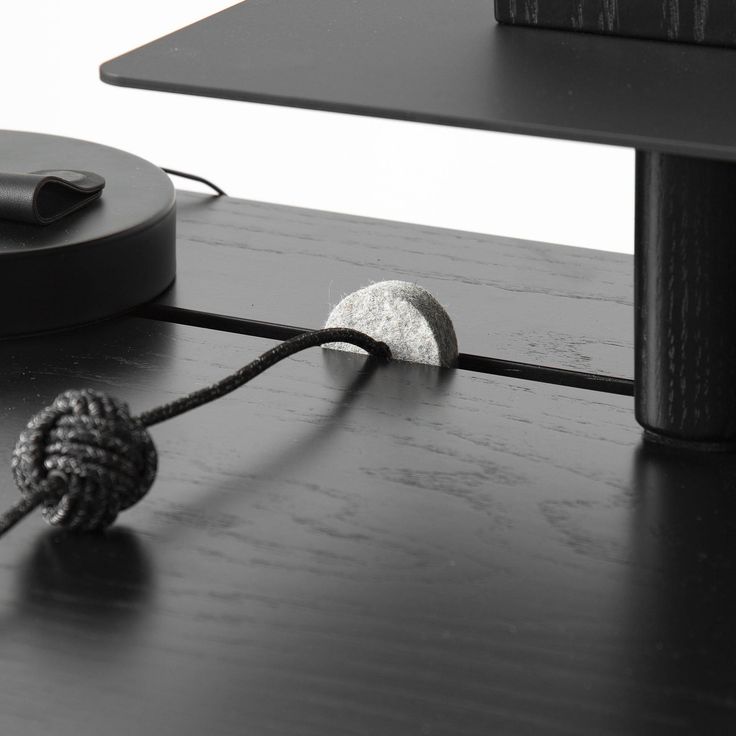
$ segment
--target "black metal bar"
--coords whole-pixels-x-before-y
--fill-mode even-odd
[[[623,378],[581,372],[468,354],[460,353],[458,363],[459,369],[533,381],[633,397],[633,381]],[[202,312],[154,303],[137,308],[132,314],[141,317],[271,339],[285,340],[308,331],[308,329]]]

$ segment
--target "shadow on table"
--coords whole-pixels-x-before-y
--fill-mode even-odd
[[[728,733],[736,720],[736,520],[736,455],[686,453],[644,444],[636,452],[633,469],[633,511],[630,530],[631,572],[627,591],[629,616],[624,665],[636,682],[640,709],[685,724],[694,733]]]
[[[289,472],[316,454],[337,433],[345,429],[345,419],[356,406],[363,395],[369,397],[370,411],[390,414],[394,417],[413,417],[417,412],[417,407],[424,402],[437,402],[448,389],[455,374],[454,370],[395,361],[387,364],[362,355],[330,350],[322,350],[323,370],[327,383],[334,386],[339,395],[328,414],[318,414],[310,423],[308,432],[296,442],[275,444],[271,453],[258,462],[242,469],[243,485],[247,485],[252,493],[260,481],[287,476]],[[233,473],[238,471],[230,470],[220,483],[204,489],[197,500],[188,505],[188,511],[199,518],[200,514],[214,515],[234,497],[242,500],[243,488],[233,486]],[[231,436],[234,448],[237,442],[237,433],[223,428],[225,434]],[[180,518],[180,512],[173,518]]]
[[[126,528],[114,527],[104,532],[83,534],[54,530],[41,534],[25,563],[18,572],[18,612],[24,626],[51,635],[61,634],[74,641],[75,646],[104,647],[109,635],[113,635],[110,645],[115,646],[114,641],[141,622],[149,609],[155,586],[155,576],[150,553],[140,538]]]

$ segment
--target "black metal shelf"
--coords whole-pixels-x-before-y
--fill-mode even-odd
[[[110,84],[206,96],[625,146],[646,150],[736,161],[736,50],[500,26],[495,23],[492,4],[487,0],[372,0],[368,3],[336,0],[249,0],[108,62],[101,66],[101,78]]]

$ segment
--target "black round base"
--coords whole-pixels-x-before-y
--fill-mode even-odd
[[[24,173],[48,169],[88,170],[102,175],[107,182],[102,197],[90,205],[45,227],[0,219],[0,339],[79,325],[119,314],[150,300],[166,289],[175,278],[175,191],[168,177],[161,169],[142,159],[119,150],[80,140],[24,132],[0,131],[0,171]]]
[[[645,428],[642,434],[643,438],[647,443],[680,451],[692,451],[704,453],[732,453],[736,452],[736,441],[694,441],[676,438],[656,433]]]

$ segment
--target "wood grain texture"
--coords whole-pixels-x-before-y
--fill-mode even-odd
[[[645,38],[731,47],[736,45],[736,0],[625,0],[496,0],[496,18],[504,23]]]
[[[736,187],[736,166],[728,163],[638,152],[637,157],[636,298],[636,339],[637,417],[644,427],[663,439],[722,444],[733,449],[736,438],[736,342],[733,337],[736,320],[736,249],[736,219],[733,214],[733,198]]]
[[[157,303],[178,308],[304,328],[321,328],[332,307],[345,295],[374,281],[393,279],[414,281],[428,289],[448,310],[454,322],[461,352],[609,376],[633,377],[633,260],[630,256],[260,203],[178,192],[178,275],[176,284]]]
[[[655,734],[728,733],[735,718],[736,651],[733,541],[736,521],[733,459],[670,454],[642,447],[629,399],[397,363],[361,375],[361,357],[315,351],[281,365],[231,397],[153,430],[161,455],[160,477],[150,495],[105,536],[61,537],[31,519],[0,542],[0,731],[4,734],[258,734],[342,736],[349,734]],[[82,384],[113,392],[139,411],[220,377],[266,347],[267,341],[132,319],[53,337],[1,344],[0,445],[8,454],[25,420],[61,390]],[[15,499],[8,466],[0,470],[0,504]]]

